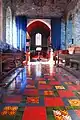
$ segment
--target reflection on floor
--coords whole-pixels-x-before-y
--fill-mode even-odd
[[[1,91],[0,95],[2,95],[2,99],[0,99],[0,120],[80,120],[80,84],[78,80],[73,76],[61,68],[57,68],[52,65],[46,64],[42,64],[40,63],[35,65],[27,65],[17,78],[13,81],[11,85],[6,89],[1,88],[0,91]]]

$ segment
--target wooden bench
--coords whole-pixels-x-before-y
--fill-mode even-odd
[[[75,46],[74,48],[74,52],[72,53],[75,53],[71,55],[70,60],[70,67],[74,67],[75,64],[76,66],[76,70],[79,70],[80,62],[80,46]]]
[[[79,70],[80,61],[79,60],[71,59],[70,60],[70,64],[71,62],[70,66],[71,68],[75,66],[73,65],[76,65],[76,70]]]
[[[80,62],[80,46],[69,46],[71,47],[67,49],[69,50],[59,50],[54,52],[54,56],[55,60],[54,58],[55,62],[55,66],[57,62],[59,65],[61,61],[62,63],[64,59],[64,62],[65,66],[76,67],[76,70],[79,70]],[[55,61],[57,61],[58,59],[58,62]],[[56,59],[57,57],[57,60]]]
[[[23,62],[22,57],[23,57],[21,52],[19,53],[0,53],[0,82],[9,74],[11,73],[16,69],[21,66],[22,66]]]
[[[65,58],[66,60],[66,55],[68,54],[68,50],[58,50],[54,52],[54,58],[55,64],[56,66],[56,62],[57,60],[59,65],[59,62],[64,62]]]
[[[65,63],[65,60],[67,63],[66,57],[69,53],[68,50],[59,50],[58,55],[58,63],[59,65],[59,61],[63,63]]]
[[[80,62],[80,54],[76,55],[76,54],[71,58],[70,59],[70,67],[74,67],[75,64],[76,66],[76,70],[79,70]]]

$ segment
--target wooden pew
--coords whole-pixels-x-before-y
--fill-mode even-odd
[[[78,70],[80,65],[80,46],[73,46],[68,49],[69,53],[70,54],[59,54],[59,57],[65,60],[65,66],[70,65],[70,67],[74,67],[74,64],[76,66],[76,70]]]
[[[54,52],[54,56],[55,64],[56,66],[56,62],[57,60],[59,65],[60,62],[64,62],[64,60],[67,61],[68,57],[67,59],[68,51],[69,50],[58,50]]]
[[[18,53],[0,53],[0,82],[9,74],[15,70],[17,68],[21,66],[22,66],[23,61],[22,57],[23,57],[21,52],[16,52]]]
[[[76,46],[74,50],[74,54],[72,55],[75,55],[71,58],[70,59],[70,67],[74,67],[75,64],[76,66],[76,70],[79,70],[80,64],[80,46]]]

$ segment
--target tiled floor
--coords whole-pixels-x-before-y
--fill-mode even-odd
[[[0,99],[0,120],[80,120],[80,83],[78,79],[77,79],[69,73],[64,70],[61,68],[57,68],[52,65],[48,64],[44,64],[39,63],[32,65],[30,65],[26,66],[23,71],[18,76],[7,89],[2,88],[1,91],[2,99]]]

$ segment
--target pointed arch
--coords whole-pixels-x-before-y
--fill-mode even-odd
[[[43,23],[49,27],[50,30],[51,28],[50,24],[44,21],[45,20],[38,19],[34,19],[36,20],[32,20],[32,21],[28,23],[27,27],[31,25],[33,23],[37,21],[39,21]]]

